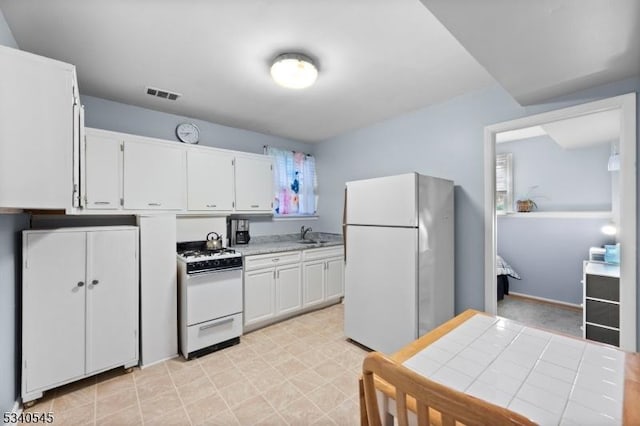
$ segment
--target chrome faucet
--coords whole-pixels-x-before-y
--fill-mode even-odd
[[[311,227],[305,228],[304,224],[301,228],[301,240],[305,240],[306,234],[311,231],[312,231],[312,229]]]

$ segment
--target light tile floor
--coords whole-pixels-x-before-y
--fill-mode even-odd
[[[357,382],[366,351],[346,341],[343,330],[343,305],[339,304],[297,317],[242,336],[240,344],[190,361],[177,358],[127,374],[118,369],[46,393],[43,399],[25,411],[38,412],[53,412],[56,425],[259,425],[359,425],[358,387]]]

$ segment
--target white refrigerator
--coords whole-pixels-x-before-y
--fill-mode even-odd
[[[346,183],[345,220],[344,234],[345,240],[345,333],[348,338],[374,350],[391,354],[454,316],[454,194],[452,181],[412,173],[400,175],[355,181]]]

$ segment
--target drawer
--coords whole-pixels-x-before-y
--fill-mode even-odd
[[[243,322],[242,313],[236,314],[188,327],[187,332],[188,337],[187,342],[187,351],[190,353],[199,349],[213,345],[242,335],[242,328]]]
[[[589,324],[586,324],[586,337],[587,339],[616,346],[619,346],[619,331],[609,329]]]
[[[586,297],[588,297],[619,302],[619,278],[610,277],[606,276],[586,274]]]
[[[343,257],[344,253],[344,245],[336,246],[322,248],[308,249],[303,251],[303,260],[308,261],[320,259],[324,259],[332,257]]]
[[[245,269],[246,271],[263,268],[271,267],[281,265],[283,264],[296,263],[301,261],[301,251],[288,251],[290,252],[285,252],[270,254],[249,256],[245,257]]]
[[[619,328],[619,305],[616,304],[586,299],[586,308],[585,312],[586,316],[586,321],[592,323],[599,324],[611,327]]]

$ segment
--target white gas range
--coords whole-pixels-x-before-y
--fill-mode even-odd
[[[177,246],[179,299],[179,332],[180,352],[187,359],[239,343],[243,324],[242,310],[243,304],[242,255],[230,249],[207,250],[205,241],[179,242]]]

